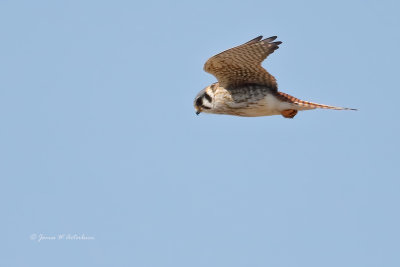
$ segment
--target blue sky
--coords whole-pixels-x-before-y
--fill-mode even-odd
[[[398,77],[400,56],[399,3],[395,1],[145,1],[5,1],[0,2],[0,124],[0,205],[2,216],[1,266],[247,266],[388,266],[400,266],[399,163]],[[284,44],[262,64],[277,78],[280,90],[305,100],[326,104],[358,108],[358,112],[321,110],[301,112],[292,120],[276,117],[245,118],[194,113],[193,99],[202,88],[215,81],[214,77],[202,71],[203,65],[210,56],[259,36],[277,35]],[[61,234],[90,236],[95,240],[38,240],[40,235],[51,237]]]

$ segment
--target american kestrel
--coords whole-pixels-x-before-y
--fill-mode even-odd
[[[331,106],[304,101],[282,92],[279,92],[275,78],[264,69],[261,65],[262,61],[269,55],[275,51],[282,42],[274,41],[277,37],[273,36],[262,40],[262,36],[258,37],[243,44],[220,53],[208,59],[204,66],[204,70],[217,78],[218,82],[212,84],[199,92],[194,101],[194,106],[196,110],[196,114],[203,112],[208,113],[252,117],[260,116],[281,115],[286,118],[293,118],[299,111],[319,108],[323,109],[346,110],[356,110],[354,109]]]

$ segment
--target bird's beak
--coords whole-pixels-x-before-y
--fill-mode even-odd
[[[196,105],[195,108],[196,111],[196,115],[199,115],[201,112],[201,108],[200,107]]]

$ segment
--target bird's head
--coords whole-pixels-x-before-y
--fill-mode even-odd
[[[212,88],[213,85],[210,85],[199,92],[194,101],[194,107],[196,111],[197,116],[198,115],[202,112],[211,113],[211,112],[213,108],[213,104],[214,94]]]

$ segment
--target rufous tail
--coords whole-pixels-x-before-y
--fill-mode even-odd
[[[309,109],[314,109],[318,108],[323,109],[344,110],[357,110],[357,109],[341,107],[332,106],[328,105],[320,104],[307,101],[301,100],[288,94],[281,92],[277,92],[277,98],[278,98],[283,101],[292,103],[300,106],[305,107]]]

